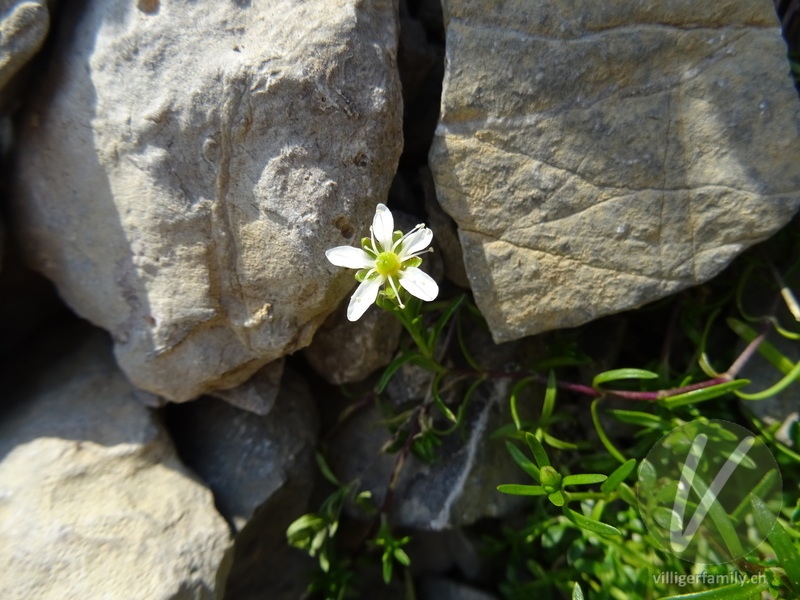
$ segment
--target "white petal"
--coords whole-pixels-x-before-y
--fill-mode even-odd
[[[437,296],[439,291],[438,286],[434,280],[428,275],[419,269],[414,267],[410,267],[399,272],[398,274],[401,286],[416,297],[425,301],[433,301]]]
[[[348,246],[341,246],[326,250],[326,256],[330,262],[337,266],[355,269],[359,269],[370,268],[374,266],[374,262],[366,252],[359,248]]]
[[[376,208],[376,213],[373,220],[373,232],[376,239],[381,247],[381,251],[387,251],[391,249],[394,224],[393,217],[389,209],[383,204],[378,204]]]
[[[375,278],[364,280],[358,287],[351,298],[347,311],[347,318],[351,321],[357,321],[376,300],[381,286],[384,281],[384,277],[375,277]]]
[[[410,233],[403,242],[403,247],[399,256],[402,261],[406,257],[422,251],[430,245],[433,237],[433,232],[427,228],[424,228]]]

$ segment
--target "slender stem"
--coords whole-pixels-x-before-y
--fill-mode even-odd
[[[414,439],[421,429],[420,425],[421,413],[413,421],[412,426],[405,441],[403,446],[399,452],[392,471],[387,487],[385,498],[380,510],[382,515],[388,514],[392,504],[396,487],[405,462],[410,452]]]
[[[738,373],[757,350],[759,345],[763,342],[765,338],[772,326],[772,321],[766,321],[763,326],[760,334],[752,340],[731,366],[725,374],[731,379],[735,378]]]
[[[409,334],[420,351],[425,358],[433,360],[433,350],[430,346],[420,330],[419,323],[414,321],[418,315],[409,314],[409,306],[410,302],[406,302],[404,309],[393,310],[388,311],[398,319]]]
[[[689,392],[713,386],[731,381],[731,377],[724,376],[712,379],[681,387],[664,390],[648,392],[617,390],[606,390],[607,394],[627,399],[654,401]]]

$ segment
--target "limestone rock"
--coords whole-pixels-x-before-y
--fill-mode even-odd
[[[285,360],[279,359],[262,367],[259,371],[244,383],[234,388],[217,390],[209,394],[231,404],[236,407],[262,416],[268,414],[274,405],[278,395],[284,370]]]
[[[376,203],[385,199],[402,145],[400,88],[395,70],[396,6],[392,0],[210,2],[91,0],[78,6],[66,4],[52,62],[21,129],[14,210],[29,261],[54,281],[73,310],[112,333],[119,364],[135,385],[178,402],[211,390],[237,386],[266,364],[307,345],[318,326],[346,294],[353,276],[325,261],[324,249],[355,241],[352,236],[367,229]]]
[[[168,407],[170,427],[182,458],[206,483],[214,493],[220,510],[237,531],[241,530],[256,510],[281,488],[293,484],[299,494],[293,503],[303,505],[310,493],[316,469],[314,459],[317,425],[316,408],[307,387],[297,374],[289,373],[272,407],[265,415],[253,414],[212,398],[202,398],[196,401]]]
[[[314,370],[332,384],[338,385],[360,381],[391,361],[397,348],[403,326],[396,318],[387,312],[376,307],[367,310],[363,317],[354,323],[347,320],[346,313],[350,298],[346,298],[335,312],[331,314],[317,332],[311,345],[304,350],[304,354]]]
[[[420,600],[497,600],[497,596],[478,589],[466,584],[443,577],[425,577],[420,583]]]
[[[489,438],[492,432],[512,419],[508,411],[508,381],[494,380],[482,385],[471,399],[464,427],[465,438],[457,433],[444,438],[436,451],[437,460],[431,465],[423,464],[412,458],[407,459],[400,476],[390,513],[393,525],[431,531],[438,531],[469,525],[482,518],[502,516],[521,505],[521,498],[497,493],[496,486],[503,483],[515,483],[521,480],[519,470],[509,457],[502,440]],[[385,417],[372,407],[352,417],[333,439],[330,449],[330,459],[335,473],[344,481],[360,480],[362,489],[370,490],[377,507],[382,503],[397,455],[380,454],[379,450],[388,439],[385,427],[380,424]]]
[[[303,553],[290,548],[286,541],[286,529],[296,518],[313,509],[308,503],[317,471],[314,456],[318,423],[315,406],[309,388],[295,372],[287,370],[276,398],[272,398],[269,410],[261,415],[246,412],[211,398],[167,407],[168,420],[181,457],[206,483],[214,493],[218,508],[231,524],[236,534],[232,551],[232,566],[225,590],[225,597],[237,600],[268,597],[277,600],[301,597],[308,584],[308,573],[314,569],[314,562]]]
[[[109,343],[102,339],[79,345],[70,356],[52,366],[32,389],[4,402],[0,424],[0,560],[5,567],[0,575],[0,597],[10,600],[84,600],[118,598],[149,600],[209,599],[216,598],[217,578],[224,583],[226,567],[220,567],[230,538],[227,525],[215,509],[211,492],[195,480],[178,459],[162,427],[135,398],[132,387],[114,365]]]
[[[635,307],[717,275],[741,250],[771,235],[791,218],[800,203],[800,148],[797,137],[798,105],[774,8],[771,0],[726,0],[701,5],[689,0],[596,2],[589,0],[523,1],[445,0],[447,62],[440,122],[430,156],[439,202],[458,224],[467,272],[475,298],[499,342],[551,329],[578,325],[603,315]]]

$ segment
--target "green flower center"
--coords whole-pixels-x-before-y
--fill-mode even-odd
[[[392,276],[398,273],[401,267],[401,261],[395,253],[391,252],[382,252],[377,257],[375,261],[375,267],[379,274],[386,276]]]

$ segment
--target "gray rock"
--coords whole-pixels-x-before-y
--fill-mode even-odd
[[[403,325],[393,316],[387,312],[376,307],[369,309],[356,323],[347,320],[346,313],[350,298],[346,298],[335,312],[331,314],[317,332],[311,345],[304,350],[304,354],[313,369],[330,383],[336,385],[360,381],[391,361],[397,348]]]
[[[285,532],[290,523],[309,510],[308,503],[317,470],[314,457],[318,424],[315,405],[307,386],[296,373],[286,371],[280,391],[269,410],[262,416],[240,410],[230,405],[211,398],[168,407],[167,415],[181,456],[207,484],[214,493],[218,508],[232,525],[236,535],[231,553],[232,565],[225,589],[225,599],[230,600],[268,598],[275,600],[300,598],[309,582],[309,573],[314,570],[315,562],[287,545]]]
[[[641,305],[715,276],[743,249],[771,235],[791,218],[800,203],[800,147],[797,140],[798,108],[773,3],[768,0],[728,0],[704,4],[683,0],[652,3],[627,0],[612,3],[566,0],[534,3],[523,1],[445,0],[447,62],[440,121],[430,156],[439,202],[458,224],[466,269],[477,304],[488,319],[495,340],[505,341],[551,329],[573,326],[606,314]]]
[[[413,535],[407,548],[409,554],[412,558],[411,568],[413,577],[417,579],[459,573],[471,581],[486,575],[487,571],[484,564],[485,560],[482,550],[484,543],[476,534],[467,534],[464,529],[453,529],[433,532],[429,531],[419,531]]]
[[[519,470],[509,457],[502,440],[488,438],[494,430],[512,420],[508,412],[508,381],[492,380],[481,386],[471,399],[466,419],[464,436],[457,433],[446,437],[436,451],[437,461],[427,466],[410,456],[403,467],[392,502],[390,517],[393,525],[431,531],[438,531],[465,526],[485,517],[499,517],[520,506],[520,498],[498,493],[495,486],[504,483],[513,483],[521,480]],[[330,460],[336,474],[344,481],[360,480],[361,489],[370,490],[377,507],[382,505],[397,455],[379,453],[389,436],[382,422],[385,417],[372,407],[353,416],[333,439],[330,446]]]
[[[435,232],[437,245],[441,250],[441,257],[444,267],[444,273],[447,278],[458,286],[469,288],[469,282],[463,260],[463,250],[459,240],[457,228],[453,220],[442,209],[436,198],[436,191],[431,172],[426,166],[419,170],[423,189],[425,202],[425,208],[428,215],[429,227]]]
[[[215,390],[210,395],[223,400],[239,408],[262,416],[268,414],[274,405],[279,392],[285,364],[285,359],[279,359],[262,367],[259,371],[244,383],[234,388],[228,389]]]
[[[5,89],[19,72],[40,48],[49,29],[50,23],[50,15],[47,2],[42,0],[0,0],[0,113],[8,108],[14,95]]]
[[[367,229],[377,202],[385,199],[402,146],[400,88],[395,70],[396,6],[391,0],[330,2],[193,2],[162,8],[158,1],[92,0],[66,6],[53,61],[21,127],[14,209],[28,260],[55,282],[62,296],[75,311],[111,332],[119,365],[138,387],[180,402],[215,389],[236,387],[265,365],[308,344],[314,332],[350,288],[353,275],[328,263],[324,249],[355,241],[354,234]]]
[[[497,596],[488,593],[466,584],[443,577],[425,577],[420,583],[419,596],[420,600],[496,600]]]
[[[0,574],[0,597],[10,600],[84,600],[114,598],[150,600],[215,599],[219,581],[224,582],[228,567],[223,558],[231,539],[227,525],[215,509],[211,493],[190,474],[178,460],[167,435],[150,411],[136,401],[132,387],[115,367],[108,342],[104,338],[77,345],[70,356],[50,366],[35,386],[5,401],[0,426],[0,560],[5,567]]]
[[[214,493],[220,512],[230,521],[235,531],[240,531],[258,508],[280,489],[293,482],[298,494],[292,503],[304,505],[310,493],[316,469],[314,458],[317,427],[316,409],[307,386],[295,373],[287,373],[281,390],[271,409],[263,416],[244,411],[213,398],[203,398],[186,404],[170,406],[168,410],[170,427],[183,460],[202,478]]]

